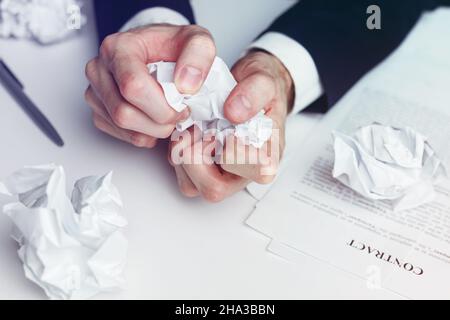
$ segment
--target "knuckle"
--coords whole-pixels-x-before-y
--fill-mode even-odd
[[[147,138],[145,135],[138,133],[132,133],[130,137],[131,142],[134,146],[142,148],[142,147],[146,147],[148,144]]]
[[[245,74],[249,75],[254,74],[260,72],[261,68],[261,64],[259,60],[257,59],[252,58],[250,59],[246,59],[245,57],[241,59],[238,64],[240,67],[242,73]]]
[[[121,43],[129,39],[133,38],[133,34],[131,32],[127,31],[123,32],[118,32],[114,34],[114,36],[116,43]]]
[[[208,29],[197,24],[192,24],[194,25],[189,25],[185,27],[189,32],[194,33],[203,33],[208,35],[211,36],[211,34]]]
[[[112,117],[115,124],[121,128],[126,129],[130,128],[131,122],[132,124],[133,118],[134,113],[132,109],[132,108],[124,104],[123,105],[119,105],[115,110]]]
[[[104,121],[101,120],[103,119],[99,119],[101,118],[95,115],[93,115],[93,120],[94,126],[98,129],[102,131],[105,131],[105,126]]]
[[[264,94],[265,99],[269,99],[273,98],[276,93],[276,81],[274,77],[264,72],[260,72],[255,74],[254,79],[254,87],[259,88]]]
[[[161,128],[161,132],[159,136],[158,134],[158,138],[162,138],[163,139],[167,138],[171,136],[174,130],[174,125],[165,125],[165,126]]]
[[[116,47],[117,42],[118,38],[117,34],[111,34],[113,35],[108,35],[103,41],[100,47],[100,55],[104,57],[109,57]]]
[[[182,194],[187,197],[190,198],[197,196],[197,192],[196,191],[193,187],[186,183],[182,182],[179,187]]]
[[[215,203],[225,200],[225,189],[218,183],[215,184],[207,187],[202,191],[203,198],[204,197],[208,202]]]
[[[138,38],[131,33],[127,32],[125,33],[120,33],[116,34],[106,37],[100,47],[100,53],[99,57],[103,60],[108,68],[111,69],[126,56],[128,52],[134,52],[138,48],[140,48]]]
[[[255,79],[256,81],[259,85],[267,90],[273,91],[275,88],[275,81],[274,77],[264,72],[260,72],[255,75]]]
[[[212,55],[215,55],[216,51],[216,47],[213,39],[209,32],[209,31],[202,29],[201,30],[197,30],[191,33],[190,37],[189,38],[189,43],[191,46],[200,48],[208,53]]]
[[[95,58],[91,60],[86,64],[85,71],[86,78],[89,80],[93,79],[94,76],[97,72],[97,58]]]
[[[90,106],[91,102],[91,93],[92,95],[91,90],[92,90],[91,87],[89,87],[85,90],[84,95],[84,99]]]
[[[259,63],[263,63],[263,62],[267,61],[267,57],[271,55],[271,54],[266,51],[262,50],[251,51],[250,56],[251,58]]]
[[[132,72],[128,71],[127,71],[120,77],[119,82],[119,87],[122,95],[128,100],[128,99],[132,99],[137,96],[141,94],[145,89],[146,84],[138,77]]]
[[[155,138],[147,137],[147,140],[146,147],[152,149],[150,148],[154,148],[157,144],[157,139]]]
[[[155,122],[159,124],[160,125],[170,125],[174,126],[174,125],[177,121],[177,116],[176,112],[170,109],[166,112],[164,112],[155,116]]]

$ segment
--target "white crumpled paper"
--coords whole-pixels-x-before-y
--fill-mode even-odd
[[[86,22],[86,17],[81,14],[82,0],[0,0],[0,36],[7,38],[11,37],[16,38],[34,39],[42,44],[50,44],[61,40],[69,36],[82,27]]]
[[[4,213],[9,216],[14,225],[12,236],[19,244],[18,254],[23,264],[26,277],[41,287],[51,299],[85,299],[105,291],[110,291],[123,286],[125,281],[123,276],[127,252],[127,242],[121,230],[126,226],[127,220],[119,213],[122,206],[120,195],[111,180],[112,173],[99,177],[87,177],[77,181],[70,200],[66,193],[66,181],[63,167],[54,165],[27,167],[16,172],[3,183],[0,183],[0,191],[10,196],[16,196],[18,200],[5,205],[3,209]]]
[[[169,105],[179,113],[189,106],[191,113],[190,118],[177,125],[177,131],[183,131],[195,124],[205,135],[208,132],[213,132],[216,140],[223,145],[226,136],[232,133],[246,144],[251,145],[257,148],[261,148],[271,137],[273,124],[272,119],[264,115],[263,111],[245,123],[234,126],[224,116],[224,104],[227,98],[237,83],[223,60],[217,56],[203,85],[198,93],[194,95],[181,94],[177,89],[174,83],[174,73],[176,64],[169,62],[160,62],[147,65],[150,72],[161,85]]]
[[[391,200],[394,210],[404,210],[413,208],[432,201],[435,197],[434,184],[442,177],[446,176],[446,169],[428,142],[426,137],[410,128],[398,129],[377,124],[373,124],[359,129],[351,136],[338,132],[333,132],[335,139],[334,143],[335,159],[333,177],[367,198],[378,200]]]

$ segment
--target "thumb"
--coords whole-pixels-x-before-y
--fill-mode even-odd
[[[179,91],[186,94],[194,94],[200,89],[208,74],[216,56],[216,50],[214,40],[207,30],[198,26],[191,26],[180,34],[181,40],[182,48],[179,57],[178,56],[174,77],[176,86]]]
[[[267,106],[274,98],[276,93],[274,79],[270,76],[259,72],[248,76],[238,83],[227,99],[224,106],[224,113],[226,118],[233,123],[239,124],[247,121],[253,117]]]

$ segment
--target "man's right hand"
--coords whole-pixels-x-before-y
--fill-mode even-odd
[[[93,119],[97,128],[117,138],[141,147],[151,148],[155,146],[158,138],[167,138],[173,131],[176,123],[188,117],[189,113],[188,108],[179,114],[168,105],[161,87],[151,76],[147,68],[147,64],[160,61],[176,62],[175,83],[181,93],[194,94],[199,90],[207,76],[215,58],[216,52],[214,41],[208,31],[196,25],[183,26],[161,25],[153,25],[107,36],[99,49],[99,56],[91,60],[86,67],[86,75],[90,83],[85,95],[85,99],[93,111]]]

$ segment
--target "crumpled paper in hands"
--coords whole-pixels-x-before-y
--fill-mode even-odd
[[[101,292],[111,291],[123,286],[125,281],[123,276],[127,252],[127,242],[121,230],[127,225],[127,220],[120,212],[122,202],[118,191],[112,183],[112,173],[100,177],[93,176],[81,179],[76,182],[70,199],[66,193],[66,180],[63,167],[54,165],[27,167],[16,172],[3,183],[0,183],[0,192],[19,199],[5,205],[2,211],[12,220],[14,227],[12,236],[19,244],[18,254],[23,264],[26,277],[41,287],[50,299],[87,299]]]
[[[80,29],[86,22],[86,17],[82,14],[80,9],[83,3],[81,0],[0,0],[0,36],[7,38],[11,37],[21,39],[32,39],[42,44],[50,44],[61,40],[73,34],[75,30]]]
[[[446,169],[428,142],[426,137],[409,127],[399,129],[378,124],[373,124],[359,129],[352,135],[348,135],[338,132],[334,132],[334,140],[335,159],[333,177],[360,194],[370,199],[379,200],[390,200],[395,211],[411,209],[432,201],[435,196],[434,184],[441,178],[446,176]]]
[[[164,91],[165,97],[171,107],[179,113],[189,106],[191,113],[190,118],[182,122],[177,124],[177,130],[182,132],[195,124],[204,134],[213,133],[216,140],[223,146],[226,136],[232,133],[243,141],[247,145],[251,145],[257,148],[261,148],[271,137],[273,124],[272,120],[261,112],[247,122],[238,125],[234,125],[227,120],[224,116],[224,104],[227,98],[237,83],[223,60],[217,56],[203,85],[197,94],[193,95],[181,94],[177,89],[174,82],[174,73],[176,64],[171,62],[163,62],[153,63],[148,65],[149,71],[159,83]]]

